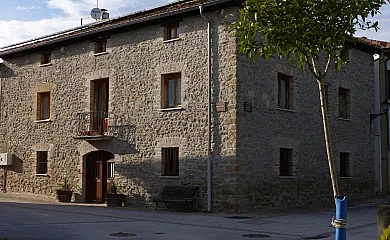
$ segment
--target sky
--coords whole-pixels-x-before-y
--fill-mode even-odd
[[[0,7],[1,11],[0,18],[0,47],[2,47],[59,31],[80,26],[80,21],[83,17],[83,23],[88,23],[94,21],[90,16],[91,9],[97,6],[108,9],[111,18],[141,10],[148,9],[165,4],[173,0],[0,0]],[[365,36],[372,39],[390,41],[390,4],[381,8],[382,14],[375,17],[375,20],[379,21],[380,30],[376,32],[372,30],[362,32],[358,32],[356,36]]]

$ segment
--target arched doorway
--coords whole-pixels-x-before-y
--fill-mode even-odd
[[[105,195],[107,191],[108,186],[107,182],[110,169],[108,167],[109,161],[114,159],[114,154],[104,151],[97,151],[89,153],[85,157],[86,171],[85,194],[86,192],[85,198],[85,202],[105,203]]]

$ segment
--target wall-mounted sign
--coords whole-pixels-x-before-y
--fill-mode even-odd
[[[216,108],[217,112],[226,112],[226,102],[216,102]]]
[[[244,102],[244,111],[247,112],[252,112],[252,103],[250,102]]]

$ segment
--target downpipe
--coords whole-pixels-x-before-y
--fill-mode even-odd
[[[208,42],[207,47],[208,59],[207,63],[208,79],[208,115],[207,113],[208,121],[208,147],[207,168],[207,211],[211,213],[211,198],[211,184],[212,176],[211,178],[212,173],[211,168],[212,168],[211,159],[211,139],[212,141],[211,134],[211,113],[212,115],[211,108],[212,110],[211,101],[211,38],[210,19],[206,16],[204,15],[203,10],[203,5],[199,6],[200,14],[201,16],[207,24],[207,34]]]

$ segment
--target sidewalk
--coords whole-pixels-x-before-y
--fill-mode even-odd
[[[324,207],[320,208],[302,209],[295,209],[272,211],[263,211],[247,214],[218,214],[159,211],[155,211],[154,208],[143,209],[125,208],[108,208],[103,204],[56,203],[53,199],[45,197],[39,197],[32,195],[9,193],[0,193],[0,204],[11,206],[20,206],[19,203],[33,203],[28,208],[71,213],[95,216],[113,217],[123,219],[145,222],[150,222],[191,227],[212,229],[220,231],[240,231],[255,234],[260,234],[272,236],[272,239],[334,239],[334,230],[330,225],[331,218],[334,216],[334,209]],[[390,196],[369,199],[351,203],[348,209],[348,240],[367,240],[377,239],[376,217],[377,211],[377,207],[381,204],[390,203]]]

